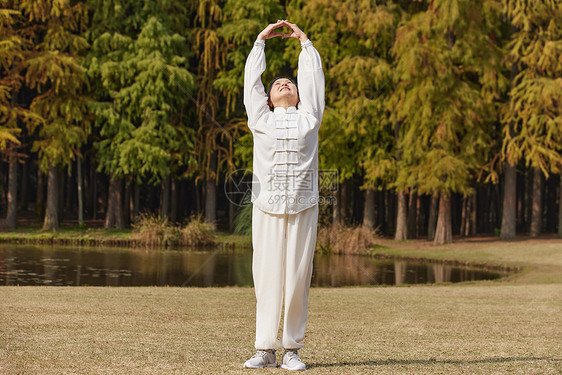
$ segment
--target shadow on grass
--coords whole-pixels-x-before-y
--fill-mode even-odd
[[[326,363],[311,363],[307,364],[307,368],[339,367],[350,366],[376,366],[399,365],[412,365],[416,364],[421,365],[444,364],[453,364],[460,365],[475,364],[496,363],[519,362],[545,361],[553,361],[558,362],[562,361],[562,358],[542,357],[507,357],[503,358],[488,358],[472,360],[439,360],[435,359],[419,360],[393,360],[393,359],[356,362]]]

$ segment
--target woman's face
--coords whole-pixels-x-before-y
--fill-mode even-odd
[[[273,107],[282,106],[285,104],[295,106],[298,104],[299,100],[297,88],[290,79],[280,78],[274,82],[270,92],[270,100],[273,106]]]

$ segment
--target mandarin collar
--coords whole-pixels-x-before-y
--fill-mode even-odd
[[[290,106],[286,109],[282,107],[275,107],[274,109],[274,113],[278,114],[293,113],[297,112],[297,108],[294,106]]]

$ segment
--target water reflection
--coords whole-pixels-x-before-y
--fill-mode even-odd
[[[1,245],[0,250],[0,285],[43,285],[136,286],[253,286],[251,269],[252,251],[157,251],[133,249],[119,249],[81,248]],[[464,267],[454,267],[443,264],[414,262],[399,260],[377,260],[368,256],[334,255],[322,256],[317,254],[314,259],[314,269],[311,286],[391,285],[443,282],[454,282],[500,278],[503,274]]]

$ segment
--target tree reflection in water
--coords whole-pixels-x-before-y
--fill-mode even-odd
[[[212,249],[192,251],[175,251],[171,250],[159,251],[139,249],[112,249],[0,245],[0,285],[66,285],[133,286],[253,286],[251,269],[252,251],[220,251]],[[458,282],[462,281],[499,278],[504,274],[466,267],[454,267],[448,264],[415,262],[402,260],[379,260],[368,256],[350,255],[321,255],[317,254],[314,259],[314,269],[312,279],[312,286],[392,285],[441,282]]]

